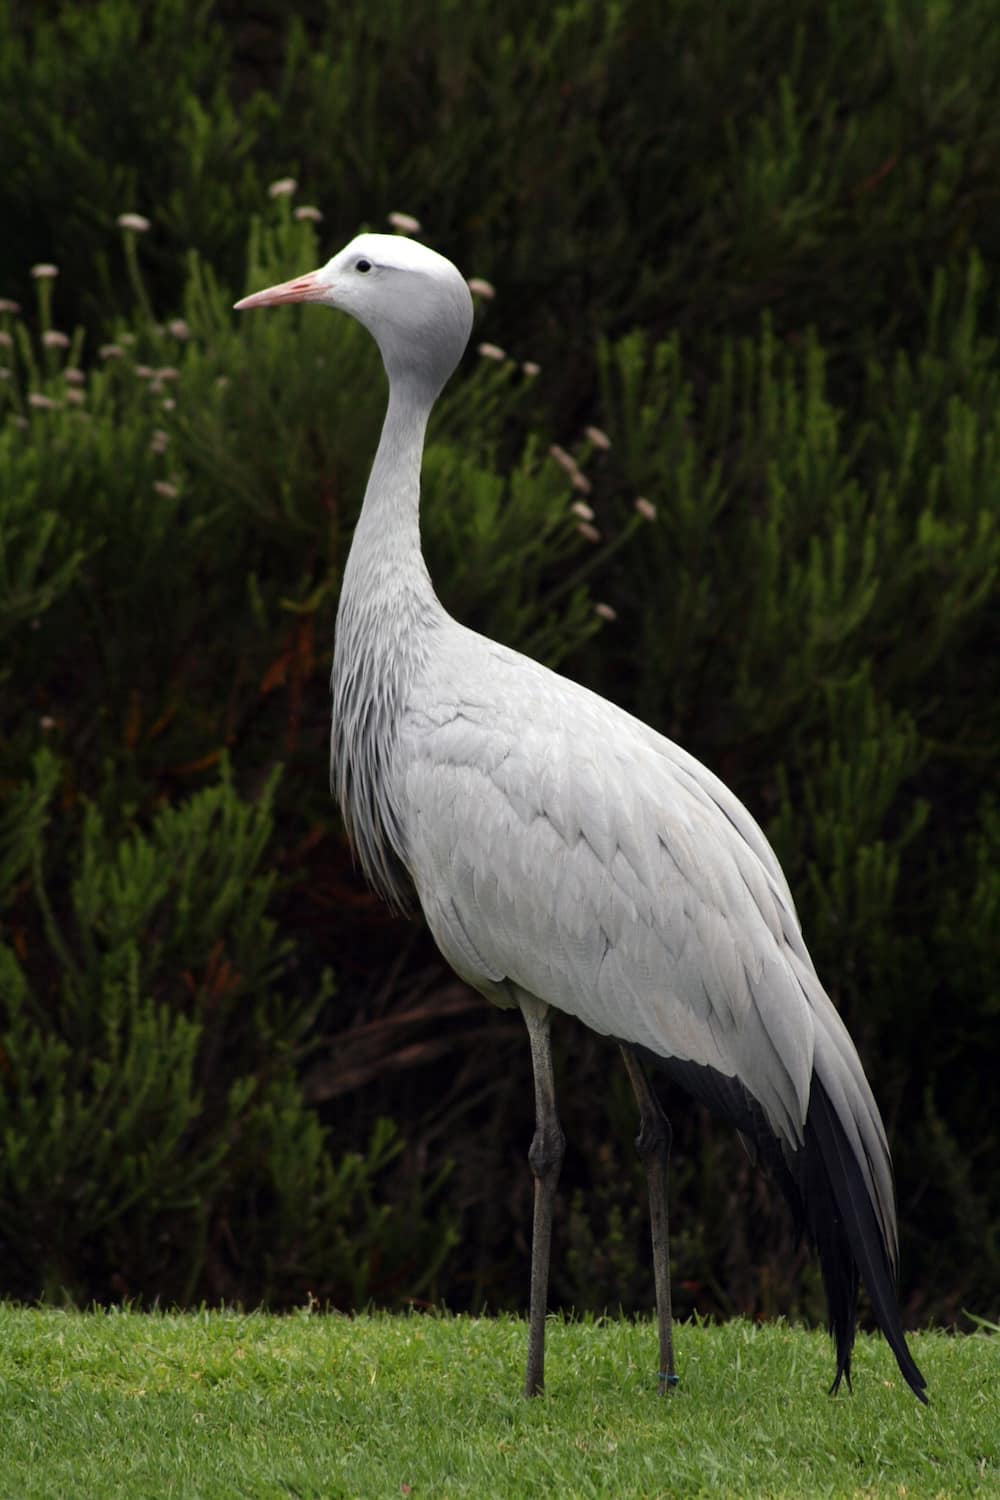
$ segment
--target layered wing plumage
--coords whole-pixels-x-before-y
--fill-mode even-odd
[[[469,982],[502,1003],[505,985],[524,990],[581,1019],[592,1030],[753,1083],[753,1092],[775,1133],[794,1147],[801,1143],[817,1038],[843,1030],[804,948],[787,882],[759,826],[722,783],[680,748],[594,694],[503,648],[460,629],[436,658],[422,705],[418,694],[404,726],[406,836],[411,872],[432,932],[451,963]]]

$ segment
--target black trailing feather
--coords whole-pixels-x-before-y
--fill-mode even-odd
[[[829,1327],[836,1346],[837,1368],[831,1392],[836,1392],[843,1380],[851,1388],[851,1357],[855,1338],[859,1281],[866,1287],[877,1322],[895,1356],[901,1372],[916,1396],[926,1404],[926,1382],[907,1347],[897,1305],[895,1256],[882,1231],[868,1187],[873,1175],[868,1161],[858,1159],[822,1081],[814,1070],[801,1148],[793,1151],[774,1134],[759,1104],[740,1081],[694,1063],[668,1059],[639,1048],[646,1059],[737,1130],[778,1183],[793,1213],[797,1231],[804,1231],[818,1254],[828,1302]]]
[[[836,1391],[844,1378],[850,1388],[850,1368],[856,1321],[856,1299],[859,1276],[868,1293],[876,1321],[894,1354],[902,1374],[916,1396],[926,1404],[925,1381],[907,1346],[898,1310],[894,1256],[880,1228],[867,1185],[871,1170],[857,1158],[823,1084],[814,1071],[811,1086],[800,1172],[807,1229],[819,1255],[828,1301],[830,1328],[837,1347],[837,1373],[831,1390]]]

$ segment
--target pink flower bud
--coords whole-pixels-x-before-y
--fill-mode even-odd
[[[548,450],[550,455],[571,477],[578,472],[578,466],[575,459],[559,444],[553,443]]]

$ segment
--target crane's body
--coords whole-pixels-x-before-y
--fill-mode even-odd
[[[419,651],[420,632],[409,631],[414,658],[385,731],[381,778],[385,807],[375,813],[353,792],[360,782],[340,729],[354,718],[340,663],[358,658],[338,644],[335,671],[334,779],[368,877],[388,900],[403,904],[409,878],[440,950],[460,976],[498,1005],[515,1005],[524,992],[578,1018],[593,1031],[733,1077],[758,1072],[757,1097],[773,1130],[793,1148],[801,1144],[817,1039],[842,1039],[843,1025],[814,975],[783,874],[761,830],[726,786],[678,746],[589,690],[454,622],[439,605],[425,609],[430,649]]]
[[[665,1190],[669,1128],[644,1076],[640,1059],[657,1064],[739,1129],[751,1152],[764,1158],[820,1254],[838,1353],[837,1381],[849,1375],[859,1273],[907,1381],[922,1400],[924,1382],[906,1347],[895,1303],[897,1240],[891,1165],[882,1123],[851,1038],[817,977],[803,940],[787,882],[761,829],[723,783],[685,751],[604,698],[452,620],[436,597],[420,551],[420,467],[427,415],[467,341],[472,316],[467,287],[450,263],[422,246],[387,236],[362,235],[319,272],[246,299],[240,306],[299,300],[329,301],[363,320],[379,342],[390,381],[389,407],[342,584],[332,682],[331,784],[367,878],[390,903],[405,907],[414,891],[439,948],[458,974],[495,1004],[522,1008],[531,1036],[538,1124],[530,1158],[536,1182],[528,1391],[540,1390],[552,1201],[562,1153],[547,1037],[550,1007],[621,1043],[640,1106],[652,1208],[663,1380],[673,1380]]]

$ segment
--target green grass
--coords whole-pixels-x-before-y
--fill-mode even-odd
[[[192,1315],[84,1314],[0,1307],[0,1496],[28,1500],[44,1497],[289,1497],[306,1500],[359,1496],[640,1496],[899,1497],[1000,1495],[1000,1337],[924,1334],[912,1342],[930,1384],[932,1405],[921,1408],[898,1377],[886,1346],[875,1338],[859,1338],[854,1396],[826,1397],[834,1359],[826,1336],[777,1324],[677,1328],[681,1387],[665,1400],[655,1395],[655,1335],[651,1325],[612,1321],[549,1324],[547,1395],[529,1403],[520,1394],[527,1330],[514,1319],[208,1313]]]

